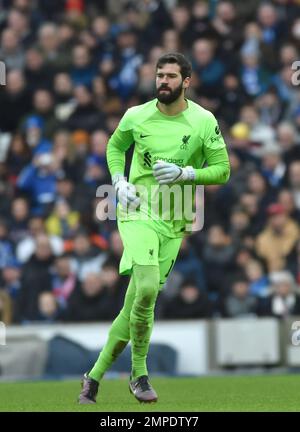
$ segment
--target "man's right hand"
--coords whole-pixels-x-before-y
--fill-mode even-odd
[[[135,210],[140,204],[140,199],[137,195],[136,189],[134,185],[126,181],[125,177],[117,174],[118,175],[113,176],[112,182],[114,186],[116,191],[117,197],[122,206],[124,210]]]

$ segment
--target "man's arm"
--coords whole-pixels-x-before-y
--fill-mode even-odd
[[[207,151],[206,159],[208,166],[204,168],[199,169],[195,169],[195,183],[203,185],[220,184],[225,184],[228,180],[230,176],[230,168],[229,159],[226,147],[218,149]]]
[[[230,176],[230,164],[225,142],[222,135],[216,119],[211,112],[209,118],[207,119],[204,137],[203,150],[208,167],[199,169],[195,169],[195,180],[196,184],[208,185],[213,184],[225,184],[228,180]]]
[[[129,205],[134,209],[141,203],[136,193],[136,189],[134,185],[127,182],[124,176],[125,164],[125,156],[126,152],[132,144],[134,140],[132,127],[130,123],[130,118],[127,112],[121,120],[119,125],[109,140],[106,153],[109,170],[112,177],[112,183],[115,188],[117,196],[123,208],[126,209]]]
[[[107,158],[107,162],[111,176],[118,174],[124,175],[125,165],[125,156],[126,152],[129,148],[133,142],[133,137],[132,130],[121,130],[119,126],[113,134],[108,142],[106,154]]]

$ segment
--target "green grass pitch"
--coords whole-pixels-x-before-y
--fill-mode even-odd
[[[236,412],[245,411],[300,411],[300,375],[235,376],[184,378],[152,378],[151,382],[159,394],[159,401],[155,404],[140,404],[129,392],[127,379],[103,380],[96,405],[81,406],[76,403],[76,398],[80,389],[78,381],[38,381],[34,382],[0,383],[0,411],[34,411],[45,412],[49,411],[82,412],[96,411],[111,412],[117,411],[126,412],[159,412],[192,411],[196,412],[209,411],[232,411]]]

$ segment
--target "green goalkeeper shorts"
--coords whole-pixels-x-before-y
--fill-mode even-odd
[[[155,231],[153,227],[148,222],[135,220],[129,221],[122,221],[118,220],[118,228],[123,242],[124,250],[120,263],[119,272],[123,275],[131,275],[133,264],[146,265],[158,265],[160,270],[160,287],[165,283],[175,263],[180,247],[182,241],[182,237],[175,238],[171,238]]]

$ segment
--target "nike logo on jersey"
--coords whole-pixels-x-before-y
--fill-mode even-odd
[[[145,138],[151,136],[149,135],[140,134],[140,138]]]

